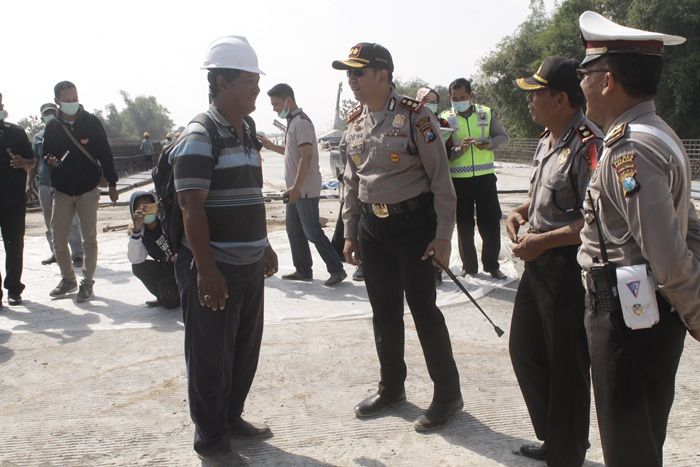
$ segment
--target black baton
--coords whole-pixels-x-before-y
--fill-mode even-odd
[[[493,321],[489,318],[481,307],[473,297],[452,272],[450,269],[444,266],[433,256],[432,258],[435,263],[439,267],[447,273],[447,274],[453,281],[471,301],[478,309],[493,327],[496,333],[500,338],[504,333],[504,331],[493,323]]]

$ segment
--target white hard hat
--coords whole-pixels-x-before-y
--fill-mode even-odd
[[[230,35],[221,37],[212,42],[204,60],[203,69],[221,68],[228,69],[237,69],[253,73],[264,74],[264,72],[258,68],[258,61],[256,53],[250,45],[245,37]]]

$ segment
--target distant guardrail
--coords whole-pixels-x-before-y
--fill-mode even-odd
[[[497,161],[525,163],[530,164],[531,162],[539,140],[535,138],[513,138],[502,148],[495,150],[495,157]],[[700,139],[683,139],[682,142],[690,159],[692,172],[692,178],[696,180],[700,179]]]

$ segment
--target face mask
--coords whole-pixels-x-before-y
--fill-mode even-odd
[[[285,105],[282,111],[278,113],[278,116],[283,119],[287,119],[286,118],[288,115],[289,111],[287,107],[287,102],[285,99]]]
[[[467,111],[471,105],[471,103],[468,99],[467,101],[452,102],[452,107],[455,111],[459,113]]]
[[[436,103],[425,103],[424,106],[425,107],[434,113],[437,113],[438,108],[438,104]]]
[[[76,115],[79,110],[80,106],[79,102],[70,102],[72,103],[64,102],[60,102],[60,108],[63,113],[69,116],[73,116]]]
[[[41,117],[43,122],[45,125],[49,123],[50,121],[54,119],[54,115],[46,115]]]
[[[7,117],[8,116],[8,112],[7,111],[3,109],[4,110],[0,110],[0,121],[4,121]]]
[[[152,214],[146,214],[144,217],[144,223],[146,224],[150,224],[156,221],[157,217],[158,216],[154,213],[150,213]]]

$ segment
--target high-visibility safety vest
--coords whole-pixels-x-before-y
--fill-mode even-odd
[[[478,140],[490,138],[490,128],[492,113],[489,107],[475,104],[473,113],[466,119],[451,108],[444,111],[440,114],[441,118],[445,119],[454,131],[451,137],[455,147],[459,147],[464,139],[470,137]],[[494,173],[494,152],[489,149],[480,150],[475,145],[471,145],[468,149],[459,156],[449,162],[449,169],[452,178],[469,178]]]

